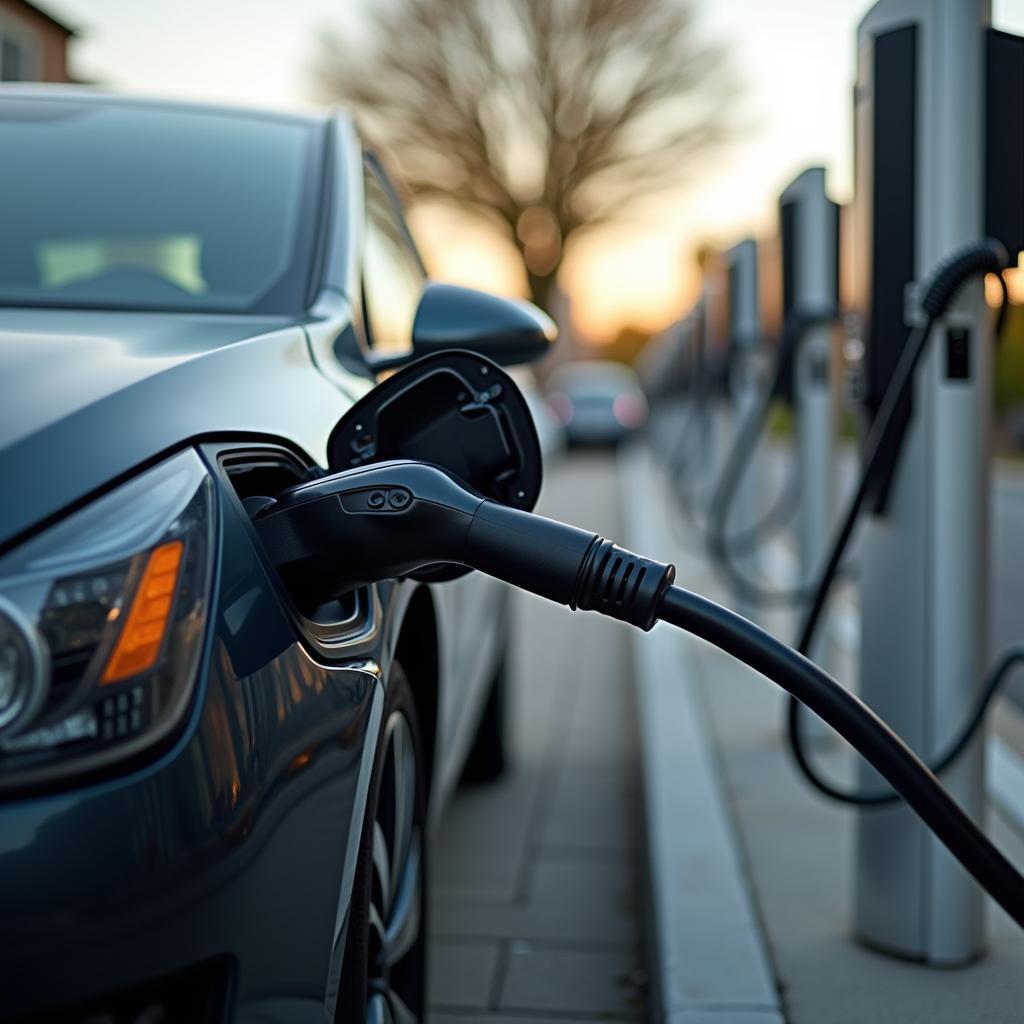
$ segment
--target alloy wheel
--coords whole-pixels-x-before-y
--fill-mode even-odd
[[[402,710],[394,710],[386,723],[380,794],[372,831],[372,874],[369,915],[367,1024],[415,1024],[423,1018],[422,998],[424,961],[423,936],[424,861],[422,809],[416,747],[410,725]]]

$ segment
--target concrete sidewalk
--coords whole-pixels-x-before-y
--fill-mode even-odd
[[[810,792],[792,768],[782,742],[783,694],[761,677],[692,637],[680,643],[677,665],[684,667],[705,740],[710,745],[722,805],[718,814],[731,824],[738,866],[732,880],[745,888],[750,907],[751,944],[765,948],[783,1018],[793,1024],[857,1024],[880,1021],[938,1024],[1010,1023],[1024,1020],[1024,936],[1001,911],[990,904],[990,950],[982,961],[962,969],[935,970],[883,957],[855,943],[849,933],[854,818],[850,811],[822,801]],[[625,470],[634,475],[632,490],[645,494],[644,549],[676,561],[682,584],[721,601],[727,596],[698,552],[702,543],[680,519],[670,523],[664,512],[672,507],[665,484],[643,453],[635,453]],[[1024,841],[994,808],[989,811],[989,833],[1016,864],[1024,866]],[[734,956],[737,938],[733,931],[717,931],[691,941],[693,958],[708,959],[710,941],[719,943]],[[704,899],[675,894],[676,915],[704,912]],[[687,933],[677,926],[674,939],[685,946]],[[693,819],[690,827],[700,830],[706,823]],[[748,972],[758,967],[748,956]],[[660,895],[656,907],[668,898]]]
[[[642,807],[627,627],[516,594],[512,669],[513,768],[497,785],[460,789],[444,818],[433,864],[431,1004],[433,1024],[491,1021],[507,1024],[646,1020],[646,974],[641,915]],[[546,483],[543,512],[616,535],[620,534],[615,462],[606,456],[584,456],[557,463]]]

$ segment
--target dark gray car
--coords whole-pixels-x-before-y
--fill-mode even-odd
[[[502,585],[476,574],[437,587],[408,580],[363,587],[316,608],[288,589],[264,556],[250,514],[281,490],[324,472],[330,432],[355,400],[373,389],[379,369],[411,359],[413,323],[430,286],[385,177],[344,116],[300,117],[106,97],[74,89],[4,88],[0,96],[0,1017],[73,1022],[415,1020],[423,1016],[424,868],[433,822],[468,759],[483,776],[501,769],[501,665],[507,639]],[[442,295],[470,345],[481,296],[449,288]]]

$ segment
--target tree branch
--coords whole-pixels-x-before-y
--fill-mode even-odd
[[[322,33],[312,75],[320,96],[352,108],[365,135],[393,157],[413,199],[444,203],[484,220],[511,237],[523,252],[529,247],[515,236],[522,212],[535,205],[549,211],[558,227],[556,262],[567,238],[612,220],[635,201],[685,178],[696,156],[707,156],[730,137],[737,94],[724,51],[700,39],[692,0],[387,0],[380,0],[371,17],[368,42]]]

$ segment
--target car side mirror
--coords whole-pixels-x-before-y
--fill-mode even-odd
[[[557,338],[557,328],[549,316],[528,301],[503,298],[461,286],[430,282],[424,289],[413,324],[411,352],[398,357],[389,356],[373,361],[374,369],[389,369],[426,356],[455,349],[477,353],[501,365],[513,365],[533,362],[546,355]]]

